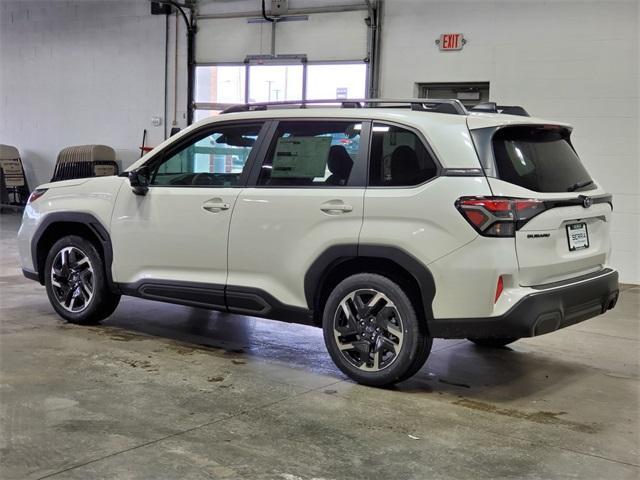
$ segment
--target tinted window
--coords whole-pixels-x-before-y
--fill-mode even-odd
[[[413,186],[423,183],[436,175],[437,169],[435,161],[417,134],[410,130],[395,126],[376,123],[373,125],[370,162],[370,174],[369,185],[374,186]]]
[[[308,122],[282,122],[279,126],[273,142],[261,170],[258,184],[266,186],[286,186],[335,187],[347,185],[359,153],[361,122],[323,121],[310,121]]]
[[[592,181],[571,145],[569,139],[570,131],[564,128],[546,127],[509,127],[498,131],[493,138],[493,149],[499,179],[521,186],[530,190],[541,192],[561,192],[587,190],[595,188]]]
[[[151,185],[198,186],[233,186],[237,184],[261,128],[261,124],[221,127],[200,135],[179,151],[172,154],[152,170]]]

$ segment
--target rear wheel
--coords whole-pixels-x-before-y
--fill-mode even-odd
[[[498,348],[503,347],[516,341],[520,338],[468,338],[468,340],[474,343],[479,346],[483,347],[492,348]]]
[[[336,286],[326,302],[323,318],[323,327],[325,343],[334,363],[347,375],[357,382],[367,385],[380,386],[389,385],[403,380],[416,373],[425,362],[431,350],[432,340],[427,333],[426,326],[417,315],[410,299],[400,286],[386,277],[375,274],[359,274],[349,277]]]
[[[103,260],[93,244],[85,238],[72,235],[61,238],[51,247],[45,263],[45,284],[48,297],[53,307],[60,316],[71,323],[84,324],[92,324],[97,323],[112,314],[119,302],[120,296],[111,292],[107,282]]]

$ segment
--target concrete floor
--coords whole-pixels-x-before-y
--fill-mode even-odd
[[[518,342],[512,347],[498,350],[481,349],[466,341],[436,341],[428,364],[412,379],[386,391],[352,384],[334,367],[325,349],[319,329],[124,298],[115,314],[100,327],[83,327],[64,324],[51,310],[43,287],[23,278],[18,267],[15,240],[19,217],[0,214],[0,477],[4,479],[47,478],[63,479],[112,478],[143,479],[358,479],[523,478],[640,479],[639,389],[640,287],[627,286],[616,309],[606,315],[550,335]]]

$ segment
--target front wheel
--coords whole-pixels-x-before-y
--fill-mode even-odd
[[[60,316],[69,322],[80,324],[92,324],[97,323],[112,314],[119,302],[121,296],[112,293],[107,282],[104,263],[100,255],[93,244],[85,238],[73,235],[60,238],[51,248],[45,263],[45,284],[48,297],[53,307]]]
[[[431,350],[432,340],[428,335],[425,323],[419,318],[410,299],[400,286],[386,277],[376,274],[359,274],[349,277],[336,286],[329,296],[324,309],[323,322],[324,340],[330,355],[340,370],[358,383],[373,386],[383,386],[393,384],[403,380],[416,373],[425,362]]]

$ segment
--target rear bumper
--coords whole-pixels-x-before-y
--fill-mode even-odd
[[[497,317],[458,319],[434,319],[429,324],[431,335],[436,338],[515,338],[530,337],[545,334],[583,321],[601,314],[614,307],[619,296],[618,272],[611,269],[605,269],[596,273],[562,282],[532,288],[533,292],[526,296],[503,315]]]

